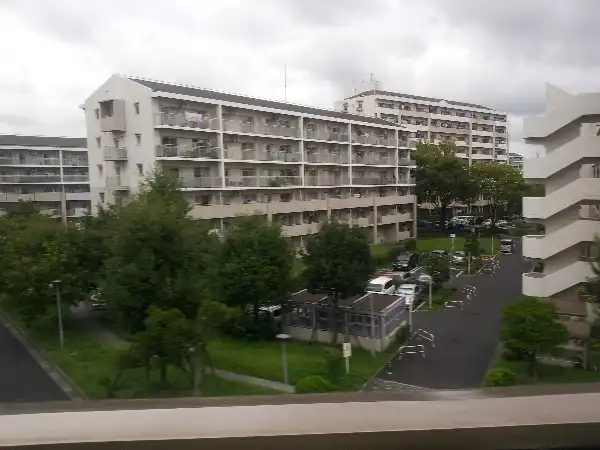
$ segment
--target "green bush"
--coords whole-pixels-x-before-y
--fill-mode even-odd
[[[398,330],[396,334],[396,342],[401,345],[402,344],[406,343],[409,337],[409,330],[408,326],[405,325]]]
[[[517,378],[515,373],[509,369],[505,368],[495,368],[488,372],[485,377],[484,382],[484,386],[489,387],[503,387],[516,385],[517,381]]]
[[[295,387],[296,393],[301,394],[316,393],[320,393],[331,392],[333,389],[332,385],[327,380],[320,376],[313,375],[302,378],[298,381]]]
[[[331,347],[325,349],[324,354],[327,370],[327,378],[330,382],[334,384],[338,382],[344,375],[344,364],[342,351],[337,347]]]
[[[417,240],[413,238],[412,238],[402,241],[402,246],[405,251],[416,251],[417,249]]]

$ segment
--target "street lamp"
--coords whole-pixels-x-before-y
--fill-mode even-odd
[[[433,281],[431,276],[426,274],[423,274],[418,277],[419,282],[428,284],[429,294],[428,301],[430,310],[432,307],[432,283]]]
[[[59,337],[60,345],[61,349],[64,348],[64,331],[63,324],[62,311],[60,291],[60,287],[61,280],[56,280],[52,281],[49,285],[50,288],[55,287],[56,289],[56,295],[57,311],[58,319]]]
[[[286,346],[286,342],[291,339],[290,335],[283,333],[276,335],[277,339],[281,340],[282,344],[282,358],[283,374],[284,384],[287,385],[289,384],[288,370],[287,355]]]

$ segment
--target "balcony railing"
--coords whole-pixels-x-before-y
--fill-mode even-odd
[[[393,178],[387,177],[353,177],[352,182],[353,185],[379,185],[398,184]]]
[[[335,154],[315,154],[311,153],[305,155],[305,162],[312,163],[323,163],[328,164],[326,163],[337,164],[348,164],[348,157],[347,153]]]
[[[353,164],[377,165],[391,165],[395,164],[394,158],[389,156],[385,156],[367,155],[361,157],[354,155],[352,159]]]
[[[106,180],[106,187],[110,189],[116,189],[114,190],[124,189],[128,189],[129,185],[128,180],[120,176],[117,176],[113,177],[107,177]]]
[[[220,148],[217,146],[198,146],[176,145],[157,145],[156,150],[156,156],[162,158],[178,158],[201,159],[216,159],[220,158]]]
[[[305,184],[308,186],[340,186],[349,184],[349,179],[347,176],[343,176],[309,176],[305,177]]]
[[[56,158],[45,158],[47,159],[39,158],[28,158],[23,160],[18,158],[14,158],[0,157],[0,165],[35,165],[44,166],[53,165],[60,166],[60,159]]]
[[[396,146],[396,139],[394,138],[382,137],[374,135],[352,135],[352,143],[363,144],[377,145],[390,146]]]
[[[399,158],[398,165],[401,166],[414,166],[416,165],[416,161],[408,158],[401,158],[400,160]]]
[[[183,112],[181,113],[163,113],[165,112],[156,114],[156,124],[162,126],[168,126],[188,128],[218,130],[220,127],[218,118],[209,116]]]
[[[63,160],[63,165],[66,166],[84,166],[84,167],[89,165],[88,161],[84,159],[80,159],[74,158],[76,159],[70,159],[68,158]]]
[[[63,177],[63,181],[66,182],[89,182],[89,174],[64,174]]]
[[[37,183],[57,183],[61,182],[61,178],[59,174],[54,175],[46,174],[37,174],[33,175],[0,175],[0,183],[22,183],[26,184]]]
[[[261,124],[253,122],[244,121],[233,119],[228,119],[223,121],[223,127],[225,131],[266,135],[288,137],[298,137],[299,133],[296,127],[291,126],[268,124]]]
[[[417,142],[419,142],[411,139],[408,140],[401,140],[398,142],[398,146],[400,147],[407,148],[416,148]]]
[[[178,180],[182,187],[187,188],[218,188],[222,187],[222,181],[221,177],[179,177]]]
[[[297,176],[243,176],[238,178],[234,178],[230,177],[226,178],[226,186],[231,187],[274,187],[297,186],[301,185],[301,177]]]
[[[261,161],[270,161],[293,162],[301,162],[301,157],[300,153],[288,153],[280,152],[276,153],[258,152],[257,159]]]
[[[340,142],[349,142],[348,134],[344,132],[336,132],[324,130],[304,129],[304,138],[309,139],[329,141]]]
[[[109,161],[123,160],[127,160],[127,149],[124,147],[108,146],[104,146],[104,160]]]

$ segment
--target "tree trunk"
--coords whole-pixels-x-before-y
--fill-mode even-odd
[[[333,297],[333,305],[330,311],[330,330],[332,334],[331,343],[333,345],[337,345],[338,339],[338,329],[337,325],[336,314],[339,309],[339,294],[335,293]]]
[[[537,366],[537,361],[536,354],[534,353],[530,353],[527,355],[528,363],[528,373],[531,377],[535,377],[537,374],[536,368]]]
[[[258,302],[255,302],[253,306],[253,310],[254,322],[256,324],[258,324],[259,320],[259,317],[260,307]]]
[[[168,381],[168,364],[165,362],[161,361],[160,364],[160,380],[162,385],[166,385]]]
[[[444,202],[442,202],[441,201],[439,211],[440,209],[440,227],[441,231],[446,232],[447,230],[446,221],[448,210],[448,204]]]

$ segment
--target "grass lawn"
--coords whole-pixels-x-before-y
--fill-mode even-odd
[[[523,361],[508,361],[500,358],[494,368],[507,368],[514,372],[517,376],[517,383],[522,385],[531,384],[573,383],[600,382],[600,372],[590,371],[572,368],[542,364],[538,364],[538,377],[532,377],[528,374],[527,363]]]
[[[221,338],[209,344],[209,352],[215,366],[220,369],[276,381],[283,381],[282,360],[282,348],[280,342],[272,341],[246,342],[227,338]],[[326,364],[323,354],[326,345],[296,341],[287,342],[287,358],[290,384],[295,384],[299,379],[311,375],[326,375]],[[385,363],[394,349],[390,348],[389,352],[379,353],[374,357],[368,352],[357,348],[353,348],[350,363],[350,375],[343,386],[339,387],[340,390],[356,390]]]
[[[114,379],[116,374],[115,361],[117,350],[98,339],[89,332],[75,326],[65,329],[65,349],[60,349],[56,336],[37,333],[33,333],[32,336],[39,348],[63,370],[82,391],[91,399],[100,399],[107,398],[107,391],[103,383],[103,379]],[[142,368],[124,372],[116,396],[122,398],[175,397],[192,396],[192,382],[191,375],[181,370],[172,368],[169,374],[170,387],[166,389],[158,391],[151,387],[158,379],[157,370],[152,374],[150,383],[146,383],[145,372]],[[203,396],[223,396],[279,394],[279,392],[266,388],[223,379],[207,374],[202,384]]]
[[[427,252],[435,250],[445,250],[450,251],[454,248],[454,251],[463,250],[465,238],[461,236],[454,239],[454,245],[452,248],[452,239],[449,237],[419,237],[417,240],[417,247],[420,252]],[[480,237],[480,244],[485,253],[492,253],[492,237]],[[494,251],[497,251],[499,247],[499,239],[494,236],[494,246],[493,244]]]

